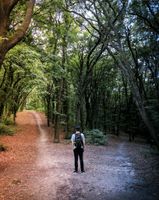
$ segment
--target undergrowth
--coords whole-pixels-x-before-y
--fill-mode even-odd
[[[13,135],[15,131],[13,127],[6,125],[2,123],[0,123],[0,135],[7,135],[12,136]]]
[[[12,119],[9,117],[5,118],[2,119],[2,124],[9,125],[14,125],[14,123],[13,119]]]
[[[107,144],[107,139],[106,135],[103,135],[105,134],[101,131],[97,129],[93,129],[89,131],[86,131],[85,133],[86,139],[86,143],[98,145],[103,145]]]

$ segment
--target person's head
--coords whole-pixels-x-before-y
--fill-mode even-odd
[[[75,126],[75,131],[80,131],[80,126],[78,125]]]

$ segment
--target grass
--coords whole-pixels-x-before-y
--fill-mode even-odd
[[[15,131],[14,127],[6,125],[2,123],[0,123],[0,135],[8,135],[10,136],[14,135]]]
[[[12,120],[9,116],[8,118],[3,118],[2,120],[2,124],[9,125],[14,125],[14,123],[13,118]]]

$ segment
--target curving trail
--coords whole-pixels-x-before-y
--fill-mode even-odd
[[[29,111],[18,113],[17,121],[18,127],[17,135],[10,137],[1,137],[0,139],[9,147],[9,151],[4,153],[0,153],[0,200],[76,200],[132,200],[136,199],[141,200],[157,200],[159,193],[157,188],[159,187],[158,171],[154,171],[155,180],[155,184],[153,186],[152,171],[150,175],[148,175],[149,170],[148,165],[144,169],[144,164],[150,163],[151,159],[148,156],[146,161],[141,152],[147,150],[147,146],[142,144],[131,144],[125,141],[114,138],[110,138],[109,145],[104,147],[100,146],[96,146],[88,145],[85,151],[85,165],[86,173],[73,174],[73,156],[71,144],[55,144],[54,145],[50,129],[46,126],[46,118],[40,113]],[[147,170],[147,177],[145,177],[145,170]],[[158,160],[158,156],[154,158]]]

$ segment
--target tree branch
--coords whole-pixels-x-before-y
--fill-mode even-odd
[[[130,13],[131,15],[135,15],[140,19],[142,19],[146,24],[147,22],[147,26],[148,24],[150,28],[154,31],[159,34],[159,30],[154,26],[153,25],[147,18],[138,13]]]
[[[15,6],[19,1],[20,0],[11,0],[8,8],[8,9],[9,14]]]
[[[29,0],[26,2],[27,6],[26,15],[25,15],[22,25],[20,25],[15,33],[9,40],[8,45],[8,49],[10,49],[16,45],[24,36],[28,28],[31,21],[32,16],[33,12],[33,8],[35,3],[35,0]]]

